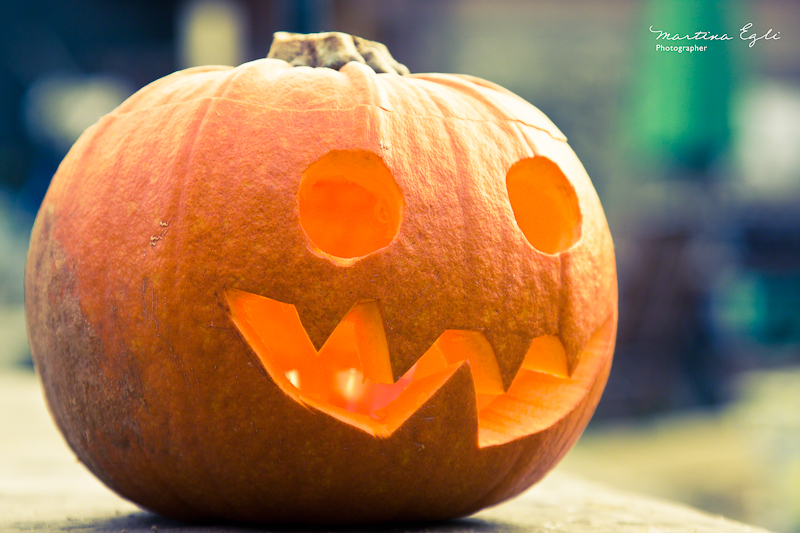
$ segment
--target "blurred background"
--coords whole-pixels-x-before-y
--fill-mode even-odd
[[[476,75],[505,86],[539,107],[562,129],[594,180],[615,237],[620,285],[620,322],[615,364],[606,393],[584,438],[560,468],[606,483],[683,501],[707,510],[783,532],[800,532],[800,5],[796,0],[545,0],[395,0],[386,3],[363,0],[58,0],[0,0],[0,370],[32,369],[24,325],[22,277],[30,227],[50,179],[68,149],[82,131],[140,87],[175,70],[200,64],[236,64],[267,55],[273,31],[343,31],[382,42],[413,72],[455,72]],[[649,27],[675,34],[728,33],[731,41],[659,42]],[[704,52],[657,52],[656,43],[708,45]],[[780,32],[780,38],[750,43],[740,39],[740,27],[753,23],[746,35]]]

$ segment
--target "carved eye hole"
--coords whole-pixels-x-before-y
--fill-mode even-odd
[[[365,256],[390,244],[397,234],[402,220],[404,205],[403,196],[389,169],[377,154],[365,151],[333,150],[312,164],[304,171],[298,192],[300,223],[307,236],[315,246],[325,253],[338,258],[349,259]]]
[[[567,249],[579,239],[581,234],[581,215],[576,194],[571,184],[556,163],[542,155],[517,161],[507,172],[506,183],[510,202],[518,225],[531,245],[543,252],[550,254],[557,254]]]

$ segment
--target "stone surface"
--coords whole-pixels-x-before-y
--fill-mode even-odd
[[[140,533],[167,532],[247,532],[255,529],[221,524],[192,525],[173,522],[143,511],[116,496],[97,481],[75,460],[50,420],[35,375],[11,370],[0,375],[0,531],[11,533],[28,531],[113,532]],[[526,532],[661,533],[681,532],[707,533],[758,533],[764,530],[703,513],[685,506],[621,492],[556,471],[541,483],[516,499],[468,518],[451,522],[418,526],[395,526],[384,529],[389,532],[522,533]]]

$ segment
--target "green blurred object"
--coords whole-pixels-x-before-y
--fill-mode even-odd
[[[710,167],[726,148],[730,135],[729,112],[733,81],[731,48],[739,42],[737,24],[730,15],[737,3],[717,0],[650,0],[646,3],[641,26],[637,31],[645,42],[641,47],[640,70],[634,77],[633,142],[647,164],[654,164],[667,173],[685,173],[706,175]],[[672,40],[658,39],[658,31],[693,36],[697,32],[731,36],[733,40]],[[692,52],[656,51],[657,44],[668,46],[705,46],[706,50]]]

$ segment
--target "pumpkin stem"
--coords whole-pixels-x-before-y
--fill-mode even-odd
[[[341,32],[332,32],[305,34],[282,32],[276,32],[267,57],[281,59],[295,66],[327,67],[338,70],[350,61],[355,61],[366,64],[378,73],[410,74],[408,68],[394,60],[385,45]]]

